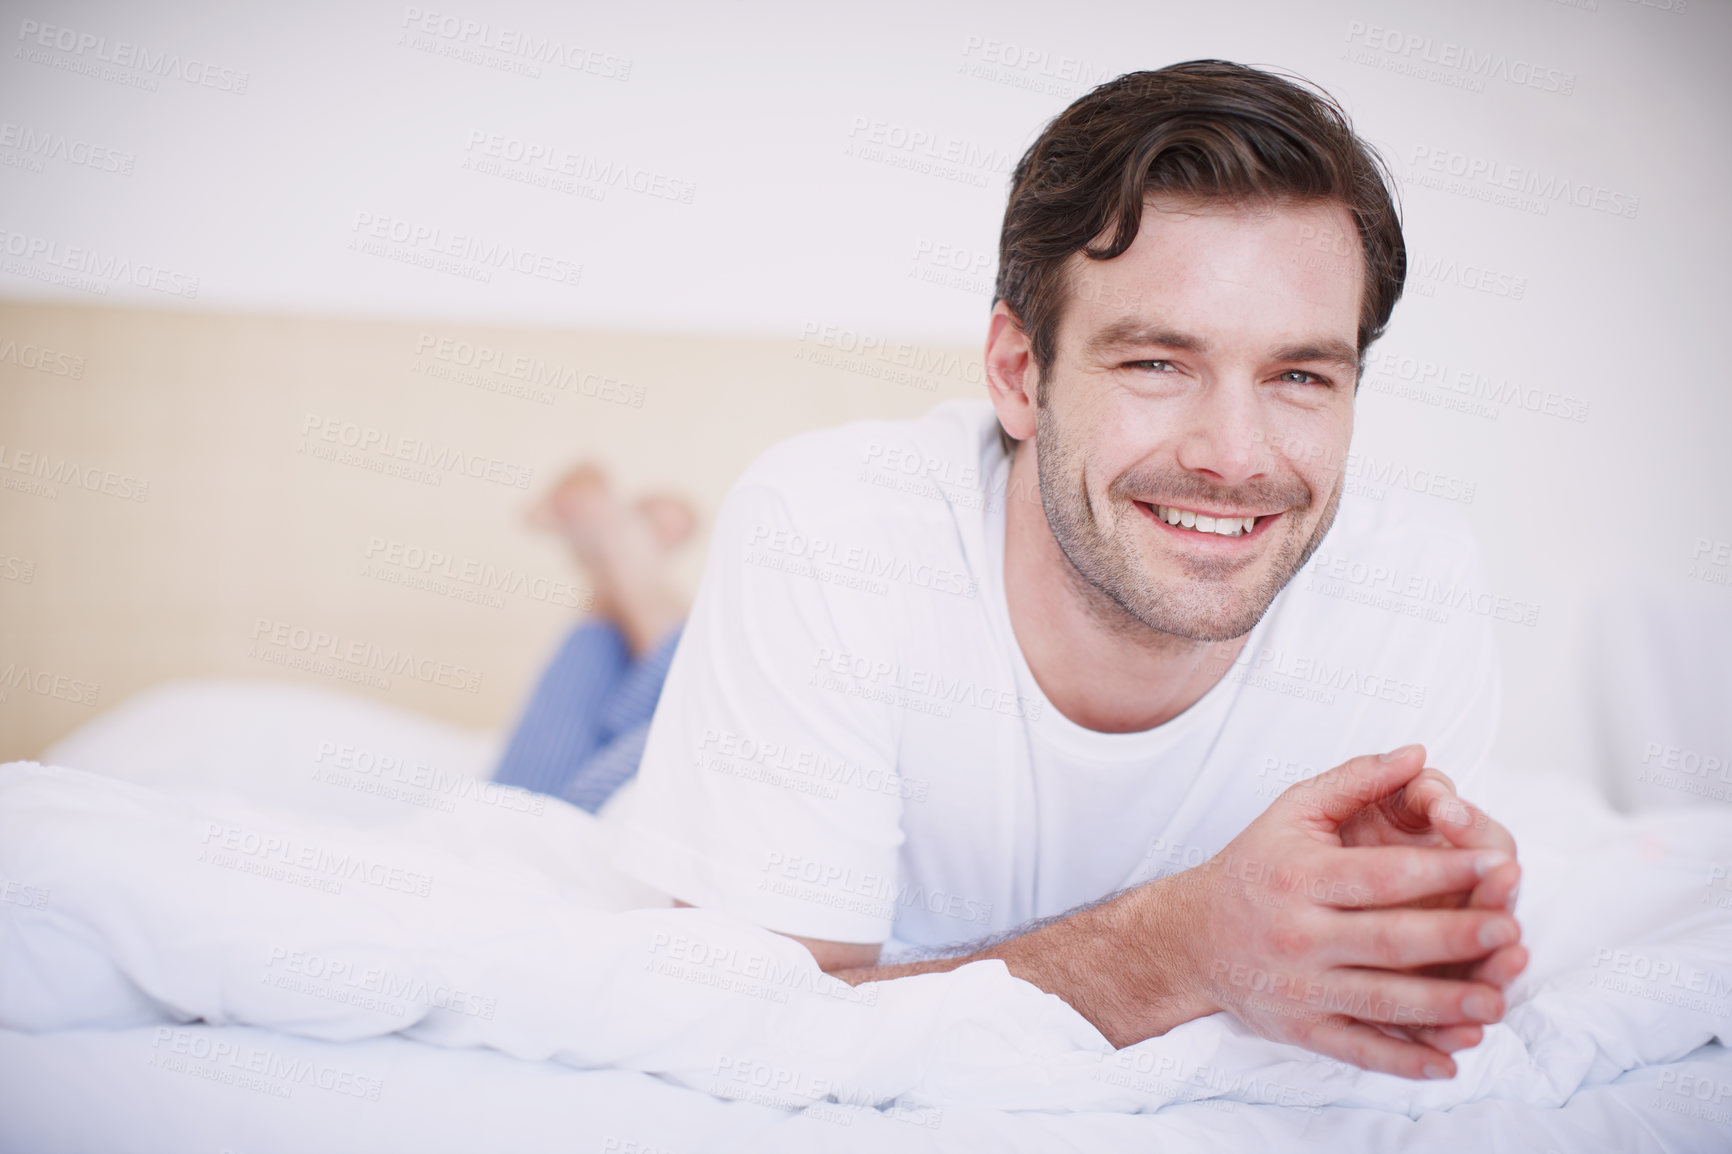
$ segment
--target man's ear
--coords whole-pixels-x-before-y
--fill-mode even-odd
[[[1018,440],[1030,439],[1035,434],[1035,393],[1040,373],[1032,359],[1029,341],[1018,319],[1005,302],[1001,300],[995,304],[991,315],[985,351],[984,364],[989,395],[1004,431]]]

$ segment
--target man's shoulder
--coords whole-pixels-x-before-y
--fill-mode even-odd
[[[1471,527],[1459,511],[1429,496],[1392,490],[1344,495],[1336,520],[1314,555],[1285,592],[1280,624],[1267,637],[1268,644],[1391,675],[1404,670],[1425,684],[1436,677],[1482,666],[1490,647],[1489,621],[1523,612],[1523,607],[1493,589]]]
[[[1375,489],[1350,491],[1342,497],[1334,523],[1306,568],[1313,577],[1408,588],[1452,577],[1459,579],[1481,579],[1484,567],[1476,537],[1466,517],[1452,504],[1430,496],[1391,487]]]
[[[948,520],[954,507],[978,507],[997,442],[997,421],[988,401],[956,400],[939,404],[921,417],[901,420],[869,419],[799,433],[774,444],[754,460],[735,485],[735,491],[769,490],[797,517],[824,521],[932,516]]]

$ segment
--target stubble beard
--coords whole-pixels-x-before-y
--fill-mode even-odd
[[[1037,468],[1042,504],[1051,533],[1068,563],[1070,582],[1094,617],[1109,629],[1180,647],[1233,640],[1251,631],[1275,598],[1316,551],[1333,522],[1343,490],[1343,478],[1338,477],[1314,530],[1302,541],[1296,533],[1316,496],[1299,478],[1229,490],[1209,485],[1193,474],[1133,469],[1112,481],[1105,498],[1114,507],[1113,534],[1104,530],[1088,495],[1086,469],[1073,466],[1077,448],[1067,441],[1048,405],[1036,409]],[[1187,574],[1162,580],[1149,572],[1133,531],[1144,515],[1134,502],[1154,497],[1174,506],[1281,508],[1290,522],[1273,558],[1268,561],[1197,558],[1181,560]],[[1234,576],[1256,566],[1265,570],[1242,588]]]

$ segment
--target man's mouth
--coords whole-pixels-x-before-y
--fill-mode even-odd
[[[1250,515],[1210,513],[1170,506],[1143,503],[1145,508],[1151,510],[1155,517],[1170,526],[1200,534],[1209,534],[1226,537],[1238,537],[1252,533],[1258,524],[1274,515]]]

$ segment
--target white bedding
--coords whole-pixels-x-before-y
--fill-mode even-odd
[[[236,1149],[301,1148],[261,1121],[287,1110],[305,1127],[356,1115],[400,1127],[451,1113],[452,1091],[470,1079],[526,1104],[523,1149],[558,1139],[579,1149],[749,1149],[907,1146],[1025,1148],[1147,1146],[1224,1149],[1406,1142],[1494,1149],[1520,1134],[1567,1149],[1710,1149],[1732,1147],[1732,1068],[1712,1040],[1732,1033],[1732,913],[1720,899],[1732,850],[1732,814],[1616,817],[1588,791],[1562,782],[1512,784],[1487,802],[1519,836],[1527,869],[1521,913],[1535,957],[1510,1013],[1448,1083],[1415,1083],[1362,1072],[1248,1035],[1222,1014],[1117,1052],[1067,1006],[989,963],[854,990],[821,974],[798,944],[713,912],[645,907],[658,897],[611,875],[600,853],[601,824],[570,807],[481,791],[414,769],[415,799],[355,789],[357,755],[339,782],[329,776],[344,747],[413,764],[469,742],[448,768],[477,771],[486,743],[331,695],[208,685],[183,687],[49,754],[90,767],[105,760],[132,780],[16,763],[0,772],[0,873],[15,899],[0,903],[0,1047],[8,1096],[43,1087],[0,1108],[5,1148],[154,1148],[129,1124],[94,1142],[92,1117],[73,1118],[44,1070],[114,1067],[115,1100],[134,1114],[185,1099],[188,1127],[228,1118]],[[418,1125],[417,1146],[462,1149],[464,1128]],[[182,744],[174,758],[139,753],[155,732]],[[343,1057],[295,1064],[306,1046]]]
[[[796,1113],[677,1087],[648,1075],[521,1062],[487,1050],[449,1050],[392,1037],[334,1045],[247,1027],[190,1027],[190,1034],[322,1067],[367,1071],[384,1082],[377,1102],[297,1084],[286,1097],[150,1065],[155,1029],[62,1032],[33,1036],[0,1030],[0,1149],[48,1154],[62,1151],[269,1154],[548,1152],[592,1154],[692,1154],[697,1151],[786,1152],[1067,1151],[1183,1154],[1424,1151],[1439,1154],[1554,1154],[1579,1151],[1710,1151],[1727,1149],[1732,1124],[1691,1092],[1698,1086],[1732,1084],[1732,1050],[1711,1045],[1685,1061],[1635,1071],[1612,1084],[1584,1089],[1559,1109],[1492,1100],[1425,1115],[1417,1121],[1383,1111],[1330,1108],[1315,1111],[1214,1101],[1175,1104],[1154,1114],[1034,1114],[947,1107],[939,1116],[897,1118],[862,1107],[833,1106]]]

